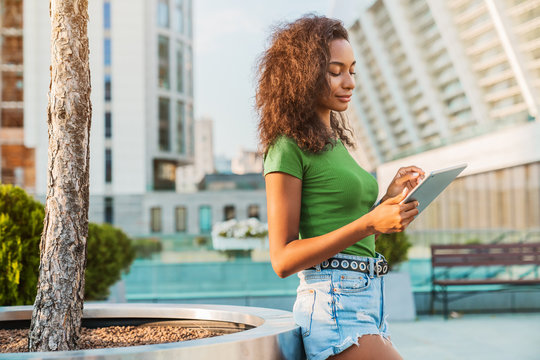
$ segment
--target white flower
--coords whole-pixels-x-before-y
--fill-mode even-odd
[[[259,237],[263,238],[267,236],[268,232],[268,225],[260,222],[257,218],[248,218],[250,219],[239,221],[234,219],[219,223],[214,224],[213,232],[218,234],[219,236],[228,237],[240,238],[253,237]]]

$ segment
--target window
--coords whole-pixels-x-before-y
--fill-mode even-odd
[[[175,190],[176,175],[176,162],[170,160],[154,159],[154,190]]]
[[[1,127],[12,127],[21,128],[24,126],[23,109],[19,109],[1,108],[0,113]]]
[[[159,28],[160,27],[165,27],[165,28],[169,27],[169,9],[168,0],[159,0],[158,3],[158,10],[157,14],[158,18],[157,20]]]
[[[161,232],[162,230],[161,217],[161,208],[157,207],[153,207],[152,209],[151,207],[151,219],[150,228],[151,232]]]
[[[184,73],[183,75],[184,68],[183,45],[181,42],[177,42],[176,45],[176,62],[177,70],[176,68],[177,86],[177,91],[181,94],[184,90]]]
[[[189,144],[189,154],[190,156],[194,156],[194,133],[193,124],[194,120],[193,116],[193,106],[189,105],[187,110],[188,114],[187,113],[188,119],[187,118],[188,124],[188,128]]]
[[[182,206],[179,206],[175,208],[175,215],[176,231],[179,232],[185,232],[187,227],[186,221],[187,215],[187,211],[186,207]]]
[[[187,82],[185,85],[185,89],[187,89],[187,91],[188,95],[193,96],[193,60],[192,56],[193,56],[191,47],[186,45],[185,49],[186,53],[186,58],[185,69],[187,76]]]
[[[184,129],[185,117],[185,110],[184,103],[179,101],[177,103],[177,139],[177,149],[178,153],[183,154],[185,154],[186,149],[185,148]]]
[[[187,10],[186,8],[187,18],[187,32],[189,37],[193,36],[192,35],[192,0],[186,0],[186,4]]]
[[[175,24],[176,30],[179,34],[184,32],[183,25],[184,25],[183,18],[183,1],[181,0],[175,0]]]
[[[3,64],[8,64],[23,65],[23,39],[22,35],[16,35],[12,36],[8,35],[4,35],[0,44],[2,48],[2,60]]]
[[[111,138],[112,136],[112,123],[111,112],[107,111],[105,114],[105,138]]]
[[[105,197],[104,202],[104,222],[106,223],[113,224],[113,198],[111,197]]]
[[[169,109],[170,107],[170,103],[169,99],[165,98],[160,98],[159,101],[159,110],[158,108],[159,114],[159,132],[158,136],[159,144],[159,151],[170,151],[170,120],[169,122],[170,117],[170,113]]]
[[[224,207],[224,219],[225,221],[233,219],[236,217],[234,205],[228,205]]]
[[[105,66],[110,66],[111,64],[111,39],[109,38],[105,38],[104,41],[104,62]]]
[[[111,76],[110,74],[106,74],[105,77],[105,99],[106,101],[110,101],[111,99]]]
[[[23,73],[19,71],[2,71],[2,87],[1,92],[3,101],[23,101]]]
[[[111,25],[111,11],[110,2],[105,2],[104,5],[104,28],[106,29],[110,29]]]
[[[211,206],[207,205],[203,205],[199,207],[199,225],[200,233],[210,233],[212,229],[212,219]]]
[[[259,205],[253,204],[251,205],[249,205],[248,210],[248,215],[247,213],[248,218],[255,218],[260,219],[259,210]]]
[[[105,150],[105,182],[107,183],[111,183],[112,181],[112,150],[108,148],[108,149]]]
[[[159,87],[165,89],[170,89],[169,70],[169,39],[165,36],[159,34],[158,41],[158,75]]]

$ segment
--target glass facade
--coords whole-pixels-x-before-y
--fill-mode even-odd
[[[187,82],[186,87],[187,93],[189,96],[193,96],[193,55],[192,51],[191,46],[187,46],[185,47],[186,55],[186,60],[185,69],[187,76]]]
[[[169,26],[169,7],[168,0],[158,0],[157,22],[159,27],[168,28]]]
[[[170,100],[166,98],[160,98],[159,101],[159,140],[158,138],[159,144],[159,151],[170,151]]]
[[[177,88],[177,92],[181,93],[184,92],[184,60],[183,43],[177,40],[176,45],[176,68]]]
[[[187,111],[188,121],[189,126],[188,127],[188,133],[192,135],[194,134],[193,123],[194,121],[193,106],[190,104]],[[189,140],[189,155],[194,156],[194,138],[191,136]]]
[[[111,76],[110,74],[106,74],[105,77],[105,99],[106,101],[110,101],[112,97],[111,94]]]
[[[191,24],[191,2],[187,0],[157,0],[156,26],[157,30],[157,80],[158,96],[156,116],[157,120],[158,144],[157,148],[160,153],[155,156],[153,160],[164,161],[164,152],[168,153],[166,158],[171,161],[170,156],[178,156],[176,163],[186,164],[194,154],[193,98],[193,59],[193,53],[190,28]],[[161,187],[164,183],[154,181],[153,188]],[[153,177],[155,181],[160,178],[160,174],[154,174]]]
[[[180,154],[185,154],[186,149],[185,148],[185,132],[184,128],[185,120],[185,107],[183,101],[178,101],[176,109],[177,113],[177,138],[176,136],[177,142],[177,152]]]
[[[175,0],[175,30],[179,33],[184,33],[184,27],[183,29],[184,24],[184,20],[183,1],[181,0]]]
[[[170,80],[169,47],[169,38],[163,35],[159,35],[158,38],[158,84],[160,88],[166,89],[170,89]]]
[[[111,138],[112,136],[112,116],[110,111],[107,111],[105,114],[105,138]]]
[[[111,39],[109,38],[105,38],[104,41],[104,65],[106,66],[110,66],[111,64]]]
[[[112,150],[108,148],[106,149],[105,150],[105,182],[107,183],[111,183],[112,181]]]
[[[110,2],[104,2],[104,24],[104,28],[106,29],[110,29],[111,27],[111,11]]]
[[[113,203],[113,198],[111,197],[105,197],[104,202],[104,222],[107,223],[112,224],[114,223],[114,219],[113,208],[114,210]]]
[[[154,159],[154,190],[175,190],[176,168],[176,162],[174,161],[163,159]]]
[[[189,37],[191,38],[192,36],[192,0],[185,0],[186,6],[186,10],[187,16],[186,21],[187,19],[187,32]]]

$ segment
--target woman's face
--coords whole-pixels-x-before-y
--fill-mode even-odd
[[[317,100],[317,106],[319,111],[328,112],[331,110],[340,112],[346,110],[351,99],[352,91],[355,87],[354,72],[356,62],[354,56],[352,48],[348,41],[344,39],[336,39],[329,42],[330,58],[326,76],[331,91]]]

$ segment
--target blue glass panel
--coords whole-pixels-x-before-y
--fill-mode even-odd
[[[104,41],[104,60],[105,66],[110,66],[111,64],[111,41],[109,38],[105,38]]]
[[[111,11],[110,2],[105,2],[104,5],[104,28],[106,29],[110,29],[111,25]]]

